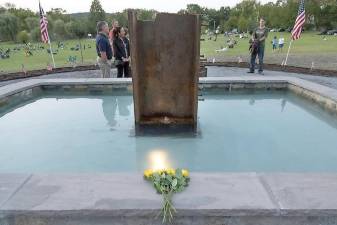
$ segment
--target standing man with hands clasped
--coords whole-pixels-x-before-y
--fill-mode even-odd
[[[111,60],[113,56],[112,50],[108,35],[109,35],[109,28],[107,22],[103,21],[101,21],[97,23],[97,30],[96,45],[96,49],[98,57],[97,58],[97,62],[102,72],[102,77],[105,78],[109,78],[111,73]]]
[[[265,20],[262,18],[260,18],[259,25],[259,27],[253,32],[252,37],[252,41],[250,49],[251,49],[251,54],[250,69],[247,73],[255,73],[256,56],[258,56],[259,62],[259,68],[258,70],[259,74],[263,75],[263,61],[264,57],[265,41],[268,36],[268,31],[266,27],[265,26]]]

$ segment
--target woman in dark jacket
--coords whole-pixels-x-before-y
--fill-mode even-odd
[[[129,77],[129,71],[130,51],[129,41],[126,37],[126,33],[124,28],[118,27],[117,27],[114,32],[114,37],[113,46],[115,59],[115,63],[118,71],[117,76],[118,78],[122,78],[124,72],[124,77]]]

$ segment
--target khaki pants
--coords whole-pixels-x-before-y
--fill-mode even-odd
[[[97,62],[99,66],[102,73],[102,77],[105,78],[110,78],[111,76],[111,61],[109,60],[105,62],[102,61],[100,57],[97,57]]]

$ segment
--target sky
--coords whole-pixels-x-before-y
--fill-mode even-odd
[[[219,9],[222,6],[233,6],[242,0],[101,0],[102,5],[105,11],[109,13],[121,11],[126,8],[137,8],[154,9],[161,12],[171,12],[173,13],[185,8],[187,4],[194,3],[211,8]],[[90,4],[92,0],[40,0],[45,12],[53,8],[63,8],[69,13],[84,12],[88,12],[90,8]],[[8,2],[14,4],[18,7],[25,8],[29,8],[34,11],[38,11],[38,0],[0,0],[0,6]],[[260,0],[261,3],[264,3],[275,0]]]

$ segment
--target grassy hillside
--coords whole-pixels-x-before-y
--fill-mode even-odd
[[[318,35],[315,33],[304,33],[301,39],[294,42],[292,48],[288,64],[297,66],[310,67],[314,61],[315,68],[337,69],[337,36],[326,36],[326,40],[323,40],[323,36]],[[37,43],[31,44],[34,46],[42,45],[46,48],[42,50],[32,50],[33,56],[26,56],[24,50],[16,51],[12,49],[21,45],[10,43],[0,43],[0,48],[4,49],[11,48],[10,59],[0,59],[0,72],[7,72],[22,71],[22,64],[27,70],[48,68],[46,66],[52,62],[50,56],[47,52],[48,45]],[[248,39],[241,39],[234,37],[238,43],[234,48],[226,51],[217,52],[216,50],[226,47],[226,40],[229,38],[219,34],[217,41],[209,40],[205,37],[206,40],[201,43],[201,53],[211,60],[214,58],[218,61],[237,61],[239,56],[245,61],[249,60],[248,43]],[[268,63],[275,63],[280,64],[285,57],[290,38],[290,33],[270,33],[266,45],[266,52],[265,61]],[[74,48],[80,42],[77,40],[69,40],[63,42],[65,45],[64,49],[58,49],[56,41],[52,43],[53,49],[59,51],[55,56],[56,67],[71,66],[71,64],[68,60],[70,56],[77,58],[77,64],[82,64],[80,51],[72,51],[71,48]],[[95,40],[82,40],[82,44],[85,48],[83,48],[83,64],[94,64],[96,60]],[[286,44],[282,52],[272,52],[271,40],[273,36],[284,36]]]

